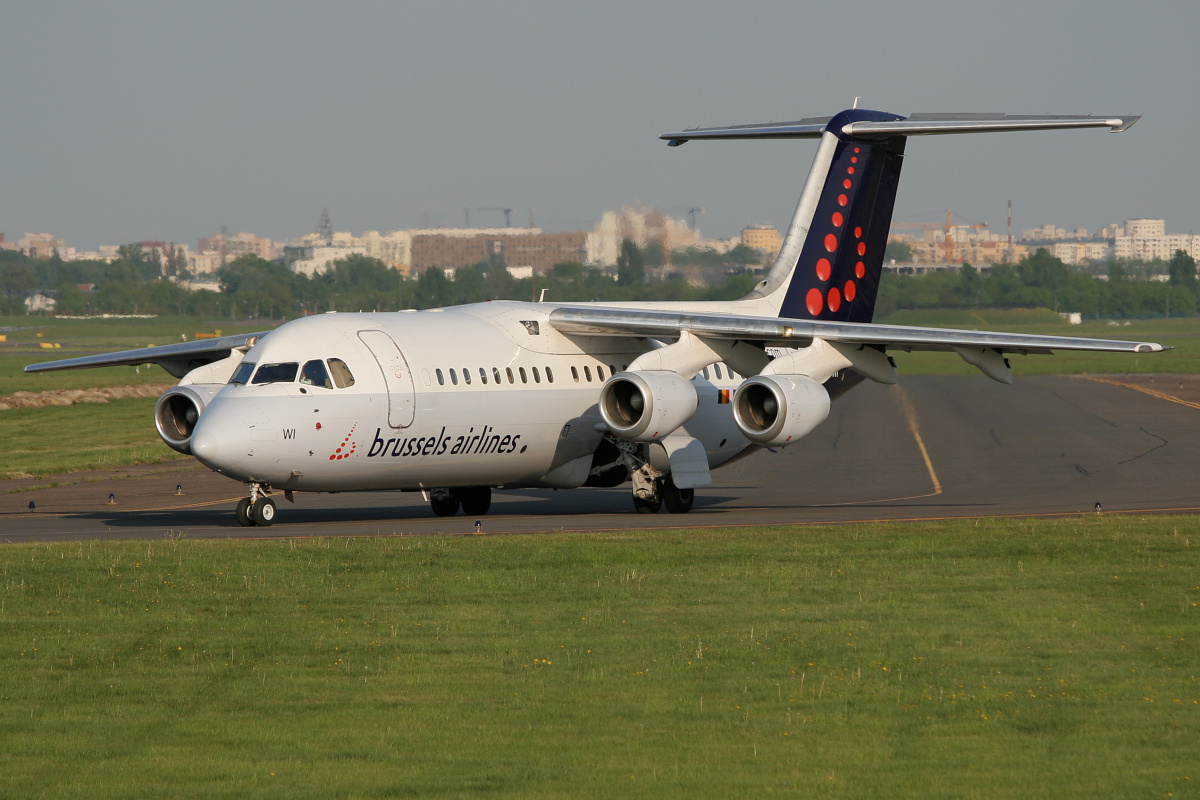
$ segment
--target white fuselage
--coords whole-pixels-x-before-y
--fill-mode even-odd
[[[283,325],[248,351],[242,364],[305,364],[315,359],[341,359],[353,374],[353,386],[326,388],[294,381],[224,385],[206,408],[195,429],[192,448],[201,462],[232,478],[297,491],[339,491],[470,486],[574,488],[586,482],[605,429],[596,404],[605,381],[655,345],[638,338],[564,336],[547,323],[552,304],[496,302],[427,311],[309,316]],[[699,407],[682,432],[702,442],[711,468],[731,460],[750,445],[735,427],[728,396],[741,381],[724,365],[713,365],[694,378]]]

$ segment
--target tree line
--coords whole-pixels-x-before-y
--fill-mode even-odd
[[[142,313],[193,315],[214,318],[286,318],[329,311],[387,311],[406,308],[428,308],[497,299],[537,300],[542,294],[554,301],[683,301],[736,299],[747,294],[762,277],[761,271],[726,260],[716,265],[725,272],[722,282],[710,287],[693,286],[668,267],[648,268],[655,256],[626,241],[621,250],[616,275],[574,262],[559,263],[546,273],[518,280],[499,262],[486,262],[457,270],[453,278],[434,268],[411,280],[376,259],[356,254],[332,263],[326,271],[312,277],[294,273],[282,264],[247,255],[234,259],[215,274],[221,291],[192,291],[163,276],[160,264],[146,257],[136,245],[120,248],[120,257],[112,263],[31,258],[17,251],[0,251],[0,315],[25,315],[25,298],[35,291],[53,290],[59,314]],[[965,263],[960,270],[939,270],[919,277],[884,273],[875,316],[879,319],[896,310],[937,307],[1044,307],[1094,318],[1189,316],[1200,310],[1195,261],[1181,250],[1166,265],[1112,262],[1106,281],[1072,268],[1042,249],[1014,264],[998,264],[983,272]],[[1164,268],[1170,279],[1164,283],[1145,280],[1150,272]],[[671,263],[681,265],[700,256],[672,253]],[[94,285],[94,291],[83,291],[79,285]]]

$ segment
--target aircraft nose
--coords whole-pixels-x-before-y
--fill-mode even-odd
[[[246,444],[249,438],[247,424],[229,409],[215,404],[203,412],[192,434],[191,445],[192,454],[206,466],[224,474],[228,474],[236,470],[246,451]]]
[[[191,447],[193,454],[199,459],[204,462],[211,462],[215,460],[217,456],[219,448],[217,437],[207,430],[203,430],[198,433],[195,433],[192,438]]]

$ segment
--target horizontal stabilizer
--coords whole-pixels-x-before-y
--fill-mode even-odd
[[[1126,130],[1139,120],[1141,115],[1103,116],[1071,115],[1044,115],[1040,116],[1018,115],[949,113],[945,114],[917,113],[905,119],[891,120],[860,120],[846,123],[831,132],[847,138],[870,139],[904,136],[1089,128],[1108,128],[1114,133]],[[799,121],[688,129],[680,132],[663,134],[659,136],[673,146],[695,140],[818,138],[828,129],[833,117],[803,119]]]

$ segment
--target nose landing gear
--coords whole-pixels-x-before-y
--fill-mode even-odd
[[[276,514],[276,504],[266,493],[270,488],[263,484],[252,483],[250,496],[239,501],[236,510],[236,515],[239,525],[246,527],[255,526],[266,527],[273,524]]]

